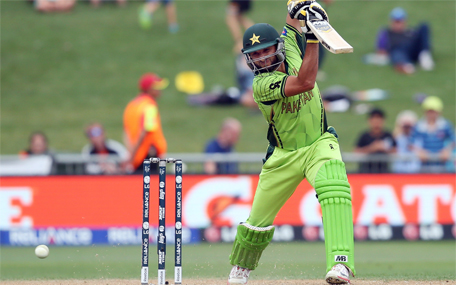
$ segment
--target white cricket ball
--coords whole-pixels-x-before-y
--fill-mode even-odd
[[[39,258],[43,259],[47,257],[49,254],[49,248],[45,245],[38,245],[35,249],[35,255]]]

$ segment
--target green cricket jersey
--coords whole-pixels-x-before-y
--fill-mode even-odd
[[[270,145],[289,150],[295,150],[310,145],[314,142],[326,131],[327,127],[326,119],[323,105],[319,89],[316,83],[313,90],[289,97],[285,97],[285,84],[289,75],[297,76],[304,56],[305,49],[301,33],[291,26],[287,24],[284,28],[281,36],[284,40],[286,58],[284,62],[285,64],[286,74],[278,71],[256,75],[253,82],[254,99],[269,124],[268,137]]]

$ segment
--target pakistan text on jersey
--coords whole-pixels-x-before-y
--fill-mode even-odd
[[[281,113],[289,113],[287,112],[294,113],[300,110],[303,105],[304,105],[314,97],[313,92],[309,91],[310,92],[306,92],[299,95],[298,99],[293,101],[294,102],[283,102],[282,105],[282,109]]]

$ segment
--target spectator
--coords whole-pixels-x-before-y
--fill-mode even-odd
[[[54,154],[49,148],[48,144],[48,140],[45,134],[40,131],[36,131],[31,134],[29,138],[29,145],[27,149],[19,152],[19,154],[22,158],[26,158],[32,156],[48,156],[51,160],[46,159],[49,163],[49,170],[48,174],[56,174],[56,162]],[[42,168],[45,166],[41,165],[39,166]]]
[[[55,12],[67,12],[73,9],[74,6],[76,2],[76,0],[35,0],[34,3],[36,9],[40,12],[50,13]]]
[[[420,167],[420,163],[418,158],[414,154],[411,142],[411,137],[413,128],[417,121],[417,115],[412,111],[408,110],[404,110],[397,115],[396,121],[396,125],[393,134],[395,140],[397,145],[397,154],[400,155],[398,160],[394,162],[393,167],[393,172],[398,173],[415,173],[419,171]],[[405,155],[408,158],[404,158]]]
[[[209,154],[220,153],[229,153],[233,152],[233,149],[239,138],[242,127],[240,122],[236,119],[232,118],[225,119],[219,132],[216,138],[210,139],[206,145],[205,153]],[[233,174],[238,173],[238,167],[237,163],[233,162],[222,162],[206,161],[204,168],[206,174]]]
[[[377,54],[386,56],[397,71],[401,73],[410,74],[415,71],[414,63],[418,62],[423,70],[431,71],[434,67],[434,63],[431,52],[430,33],[430,28],[427,23],[422,23],[414,28],[407,27],[407,15],[404,9],[397,7],[390,12],[390,23],[389,27],[381,29],[377,36]]]
[[[139,83],[140,94],[134,99],[127,104],[123,117],[125,137],[124,135],[125,143],[129,152],[129,157],[127,165],[127,171],[133,171],[137,173],[142,173],[142,164],[144,159],[152,157],[164,157],[167,150],[167,143],[162,130],[160,117],[156,100],[160,97],[161,91],[168,86],[168,80],[161,78],[155,74],[151,73],[146,73],[140,78]],[[158,164],[151,164],[151,167],[156,167],[150,171],[158,170]]]
[[[99,7],[102,3],[103,2],[116,2],[119,7],[124,7],[126,5],[127,1],[128,0],[90,0],[91,5],[94,7]]]
[[[239,53],[242,48],[242,37],[244,32],[243,29],[245,30],[255,23],[245,15],[251,10],[252,2],[251,0],[230,0],[228,5],[226,17],[226,23],[229,29],[233,39],[234,43],[234,49],[235,53]]]
[[[90,174],[119,174],[121,170],[119,162],[127,159],[128,153],[125,147],[120,143],[114,140],[106,138],[104,129],[100,123],[93,123],[86,128],[85,133],[90,142],[90,143],[84,146],[81,153],[85,156],[93,156],[97,155],[97,161],[90,161],[86,166],[86,172]],[[118,158],[113,158],[112,156],[116,156]]]
[[[412,139],[414,150],[422,162],[422,171],[427,172],[439,172],[444,171],[445,162],[448,161],[451,156],[454,146],[455,138],[452,124],[441,116],[443,105],[442,101],[437,96],[429,96],[423,101],[422,106],[425,113],[424,118],[420,119],[413,130]],[[436,161],[431,159],[433,155],[438,160]]]
[[[384,173],[388,172],[388,165],[387,161],[377,160],[376,161],[375,156],[386,154],[394,153],[396,148],[396,143],[391,133],[384,129],[385,117],[384,112],[380,109],[374,108],[369,114],[368,124],[370,129],[366,131],[359,137],[355,151],[357,153],[367,154],[368,161],[360,163],[359,173]]]
[[[165,7],[168,23],[168,29],[170,33],[177,33],[179,29],[178,22],[177,24],[176,8],[174,0],[146,0],[146,4],[140,9],[139,14],[139,22],[141,27],[146,30],[151,28],[152,24],[153,13],[160,7],[161,2]]]
[[[48,140],[46,136],[43,132],[39,131],[35,132],[33,132],[30,136],[29,141],[29,145],[27,149],[22,151],[18,154],[25,157],[31,155],[51,155],[53,154],[49,151],[48,144]]]

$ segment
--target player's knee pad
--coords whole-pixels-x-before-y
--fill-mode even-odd
[[[344,264],[350,268],[353,274],[355,273],[354,262],[354,250],[353,227],[352,209],[350,187],[347,177],[345,167],[343,162],[339,160],[329,160],[323,164],[319,170],[315,179],[315,188],[322,210],[326,252],[327,262],[327,272],[333,266],[338,263]]]
[[[237,228],[237,233],[230,256],[230,262],[232,265],[236,265],[253,270],[258,266],[258,262],[264,250],[268,245],[272,239],[274,232],[274,226],[262,227],[255,227],[245,223],[241,223]]]

